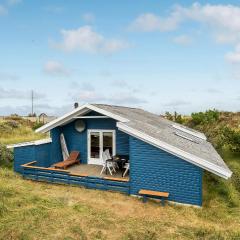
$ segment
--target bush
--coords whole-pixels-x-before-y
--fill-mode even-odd
[[[168,120],[173,121],[173,115],[169,112],[165,112],[165,116]]]
[[[3,135],[7,135],[12,133],[13,129],[19,128],[20,126],[20,125],[17,121],[13,120],[8,120],[6,121],[1,121],[0,124],[0,134]]]
[[[35,122],[33,126],[32,127],[33,130],[35,130],[39,128],[45,124],[41,122]]]
[[[220,115],[219,111],[218,111],[214,109],[213,110],[209,110],[205,112],[192,113],[191,115],[192,117],[192,123],[195,125],[205,124],[209,124],[215,122],[219,120]]]
[[[185,121],[184,120],[181,114],[178,114],[175,110],[174,114],[172,114],[169,112],[165,112],[165,116],[168,120],[176,122],[180,124],[181,124]]]
[[[11,134],[12,130],[12,127],[10,126],[5,122],[0,122],[0,135]]]
[[[13,152],[4,145],[2,144],[0,144],[0,166],[3,167],[12,167],[13,161]]]
[[[8,120],[13,120],[17,121],[22,120],[22,116],[21,118],[20,116],[16,114],[12,114],[11,116],[8,116],[3,119]]]
[[[13,129],[16,128],[17,128],[21,125],[15,120],[9,120],[6,122],[6,126],[7,125]]]
[[[235,130],[228,127],[225,127],[223,130],[223,138],[225,142],[225,144],[227,144],[229,148],[232,152],[240,152],[240,131]]]

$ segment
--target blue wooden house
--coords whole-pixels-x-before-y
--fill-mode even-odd
[[[169,192],[169,201],[202,206],[202,178],[204,169],[228,180],[232,173],[214,148],[207,140],[204,134],[168,120],[164,118],[141,109],[99,104],[85,104],[35,130],[42,133],[50,132],[50,138],[38,141],[18,144],[14,145],[14,171],[21,173],[24,177],[41,181],[55,182],[80,185],[90,188],[119,191],[134,195],[138,195],[141,188],[154,191]],[[111,154],[124,159],[130,164],[130,171],[123,177],[118,171],[112,175],[108,173],[100,174],[102,167],[102,154],[107,148]],[[68,151],[80,151],[80,164],[72,166],[65,170],[54,169],[52,164],[63,161],[63,157],[60,138],[61,133],[64,137]]]

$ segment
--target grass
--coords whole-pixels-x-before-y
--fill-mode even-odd
[[[144,205],[139,199],[118,193],[109,192],[62,185],[57,185],[24,180],[10,169],[0,169],[0,239],[61,239],[65,240],[70,239],[110,239],[135,240],[152,239],[150,240],[163,239],[240,239],[240,206],[236,199],[231,203],[232,190],[239,200],[240,195],[232,181],[223,180],[210,174],[205,174],[204,183],[204,191],[203,208],[188,207],[173,205],[169,205],[162,207],[156,202],[150,201]],[[228,154],[229,158],[227,161],[232,164],[239,163],[240,156],[233,156]]]
[[[3,144],[9,144],[38,140],[44,138],[48,137],[47,136],[46,134],[35,133],[32,129],[32,123],[28,123],[30,122],[22,119],[20,123],[16,121],[10,121],[0,120],[0,143]],[[12,123],[16,122],[16,125],[10,125],[9,122]]]

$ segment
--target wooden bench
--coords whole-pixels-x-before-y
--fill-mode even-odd
[[[168,192],[162,192],[149,190],[143,189],[142,189],[138,192],[140,193],[138,194],[143,196],[143,202],[145,203],[147,201],[147,197],[161,197],[162,201],[161,199],[162,205],[164,205],[164,200],[168,198],[169,194]]]

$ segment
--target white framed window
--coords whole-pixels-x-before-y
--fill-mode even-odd
[[[102,153],[107,149],[109,149],[111,155],[115,155],[116,153],[116,134],[115,130],[103,130],[95,129],[92,129],[88,130],[88,164],[94,164],[101,165],[102,163]]]

